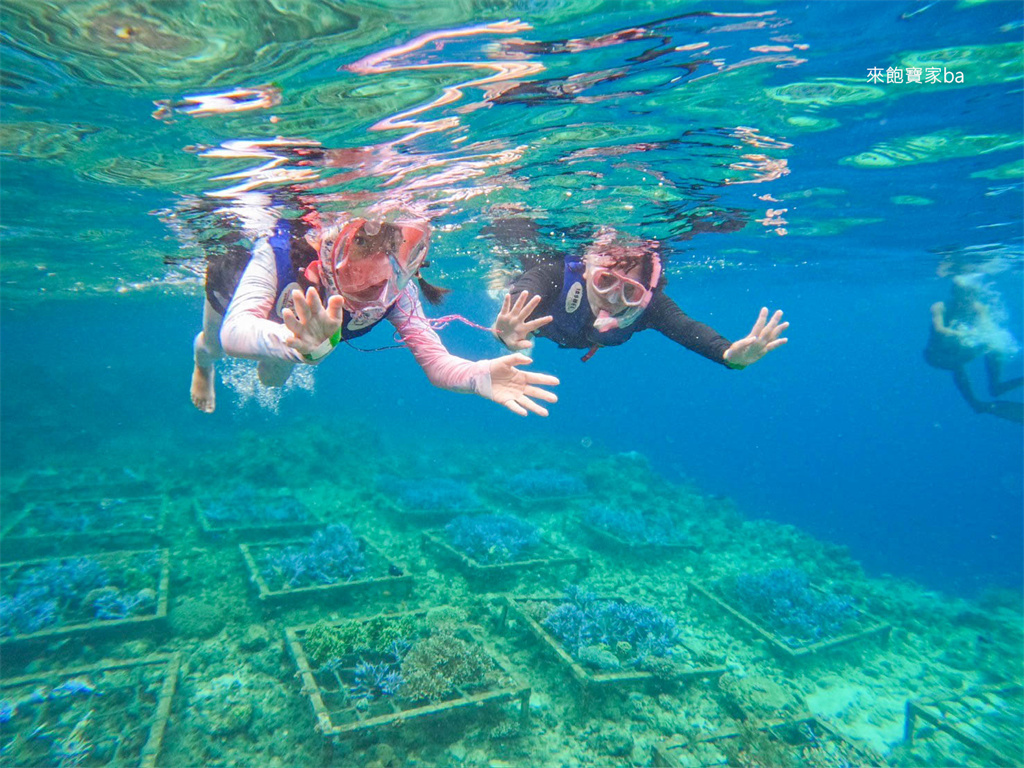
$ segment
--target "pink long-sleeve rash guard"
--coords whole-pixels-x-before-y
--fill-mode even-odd
[[[227,310],[220,334],[221,344],[229,356],[296,364],[306,362],[301,353],[285,344],[292,334],[283,324],[269,319],[275,310],[279,283],[273,250],[266,239],[261,239],[257,244]],[[471,361],[450,354],[425,317],[415,281],[410,281],[399,297],[387,318],[395,328],[404,344],[408,347],[433,385],[452,391],[479,394],[487,398],[491,391],[489,361]]]

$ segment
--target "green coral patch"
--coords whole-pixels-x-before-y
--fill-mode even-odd
[[[1024,139],[1004,134],[980,135],[964,135],[956,131],[944,131],[917,137],[905,137],[876,145],[866,152],[844,158],[839,163],[864,168],[891,168],[922,163],[939,162],[943,160],[972,156],[1017,148],[1024,145]]]
[[[810,105],[821,107],[842,106],[853,104],[862,104],[884,98],[886,94],[883,89],[862,84],[852,80],[840,80],[821,80],[814,82],[798,82],[775,88],[767,89],[766,93],[770,98],[787,104]]]
[[[964,73],[964,81],[959,84],[973,86],[1010,81],[1021,78],[1024,71],[1024,50],[1018,42],[986,45],[960,46],[908,53],[899,60],[897,66],[901,68],[943,68]],[[953,85],[954,83],[940,83],[933,85]]]
[[[1018,159],[991,169],[987,169],[983,171],[978,171],[971,174],[971,178],[981,178],[993,180],[1020,180],[1024,175],[1024,160]]]

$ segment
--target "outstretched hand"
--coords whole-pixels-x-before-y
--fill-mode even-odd
[[[524,354],[517,353],[490,360],[491,391],[489,398],[521,416],[527,416],[529,411],[546,418],[548,410],[534,401],[534,398],[550,403],[557,402],[557,397],[554,393],[540,387],[558,385],[560,380],[550,375],[520,370],[517,366],[530,364],[532,360]]]
[[[325,307],[316,289],[310,286],[304,296],[301,290],[296,289],[292,292],[293,308],[285,309],[282,314],[285,326],[292,332],[293,338],[286,340],[286,344],[304,355],[311,353],[327,340],[341,327],[343,320],[344,298],[338,295],[332,296]]]
[[[540,303],[542,298],[539,294],[530,299],[527,290],[518,295],[513,305],[511,294],[506,294],[493,328],[494,333],[507,348],[513,351],[519,351],[532,348],[534,343],[531,337],[536,330],[553,321],[552,316],[546,316],[532,320],[527,320]]]
[[[760,310],[759,316],[748,336],[733,343],[724,354],[725,361],[736,366],[748,366],[759,360],[769,352],[787,343],[788,338],[780,338],[781,334],[789,327],[789,322],[779,323],[784,312],[777,310],[768,321],[769,310],[765,307]]]

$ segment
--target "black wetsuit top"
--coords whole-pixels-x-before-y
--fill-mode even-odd
[[[626,328],[603,333],[594,328],[592,322],[593,316],[584,292],[583,305],[578,311],[585,311],[592,318],[576,333],[567,333],[557,321],[538,329],[537,335],[554,341],[564,348],[586,349],[596,346],[614,346],[625,342],[633,333],[647,329],[654,329],[681,345],[719,364],[726,365],[722,355],[732,344],[710,327],[687,316],[672,299],[665,295],[660,286],[655,291],[650,303],[636,321]],[[517,278],[510,291],[513,299],[525,290],[531,295],[542,295],[542,301],[531,317],[566,314],[561,298],[565,279],[565,264],[557,262],[535,266]]]

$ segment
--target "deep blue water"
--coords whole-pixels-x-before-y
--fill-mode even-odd
[[[306,29],[292,17],[266,24],[224,21],[240,61],[196,58],[137,19],[127,41],[103,31],[110,20],[91,7],[65,18],[56,6],[12,6],[7,18],[7,139],[3,156],[2,460],[5,470],[70,461],[97,446],[150,434],[186,457],[192,447],[264,431],[279,435],[367,413],[388,437],[423,440],[433,452],[491,438],[579,444],[588,440],[610,451],[640,451],[669,477],[689,477],[708,492],[733,497],[745,514],[784,521],[852,549],[870,570],[912,577],[937,588],[968,593],[993,584],[1020,588],[1022,577],[1022,436],[1020,425],[972,414],[946,374],[923,364],[931,303],[949,296],[949,270],[938,276],[946,255],[989,245],[1003,255],[993,282],[1007,308],[1006,326],[1020,341],[1022,334],[1021,9],[1019,3],[730,3],[720,7],[604,5],[597,14],[575,3],[528,3],[490,9],[484,14],[367,9],[360,34],[338,33],[348,15]],[[576,354],[539,341],[535,367],[561,376],[560,401],[549,419],[516,420],[490,403],[433,390],[402,351],[342,355],[317,371],[317,394],[289,393],[277,414],[235,405],[224,387],[216,416],[195,414],[185,396],[191,342],[201,309],[196,276],[163,263],[180,255],[176,238],[153,213],[218,186],[211,178],[241,165],[199,157],[194,148],[277,134],[308,137],[329,147],[359,147],[452,165],[495,149],[523,151],[517,160],[450,183],[457,194],[495,183],[485,199],[453,196],[438,219],[433,257],[456,291],[447,308],[488,325],[497,304],[483,293],[484,267],[494,243],[478,233],[512,204],[550,230],[585,234],[602,223],[660,239],[673,267],[668,293],[689,313],[733,339],[748,330],[760,305],[783,309],[792,324],[788,346],[742,374],[721,369],[651,333],[581,364]],[[409,60],[436,68],[360,76],[342,67],[426,31],[519,16],[534,26],[517,36],[554,46],[523,57],[544,67],[498,95],[468,86],[459,103],[432,107],[417,118],[456,119],[457,127],[404,138],[372,129],[377,121],[431,101],[448,85],[480,75],[466,63],[515,58],[497,35],[441,43]],[[267,82],[282,87],[281,123],[269,124],[266,111],[161,122],[150,118],[154,101]],[[874,96],[864,96],[868,68],[901,65],[918,55],[966,73],[964,86],[878,85]],[[736,234],[687,237],[682,221],[698,205],[743,211],[747,224]],[[475,358],[500,353],[486,334],[454,326],[443,333],[453,351]],[[567,38],[594,39],[633,27],[646,30],[644,38],[567,55],[560,47]],[[752,171],[737,170],[752,154],[783,162],[789,173],[751,184]],[[760,221],[770,209],[785,209],[786,232]],[[668,203],[653,195],[654,172],[664,173]],[[895,161],[883,169],[857,160],[870,152]],[[113,292],[171,277],[166,287]],[[360,189],[393,184],[371,176],[359,179]],[[1007,377],[1022,373],[1019,353],[1006,364]],[[616,150],[597,160],[580,160],[591,149]],[[796,102],[769,95],[797,87]],[[765,144],[736,139],[752,128]],[[768,16],[707,16],[706,11]],[[389,343],[382,330],[367,343]],[[706,52],[684,52],[704,40]]]
[[[956,699],[964,724],[1010,755],[1018,755],[1024,575],[1024,425],[973,412],[948,373],[924,362],[933,302],[950,300],[955,277],[983,283],[1006,348],[1003,378],[1024,376],[1024,6],[1019,2],[805,2],[749,0],[464,0],[460,2],[307,0],[4,0],[0,8],[0,597],[0,763],[105,761],[103,751],[152,731],[160,766],[649,765],[652,746],[698,742],[738,728],[736,764],[778,764],[778,745],[756,737],[756,726],[807,711],[890,766],[991,765],[935,729],[906,744],[904,719],[913,698]],[[605,229],[656,242],[670,280],[666,292],[688,314],[734,340],[746,335],[762,306],[784,310],[790,343],[743,371],[727,370],[649,331],[591,358],[538,339],[532,368],[561,378],[549,418],[521,418],[489,401],[432,387],[407,351],[396,347],[387,325],[292,376],[301,386],[252,398],[253,364],[218,361],[217,412],[200,414],[188,399],[193,337],[200,328],[205,262],[230,238],[258,236],[239,222],[258,208],[288,215],[416,216],[433,227],[428,278],[453,292],[430,316],[454,313],[489,327],[521,258],[578,253]],[[484,648],[533,691],[528,724],[474,705],[471,716],[407,722],[378,741],[335,744],[308,706],[325,680],[333,719],[355,719],[362,705],[388,709],[396,699],[364,700],[336,670],[381,657],[362,645],[314,662],[316,681],[300,676],[308,646],[284,648],[299,624],[355,618],[442,606],[469,611],[456,626],[490,636]],[[63,580],[92,561],[25,562],[33,546],[94,557],[124,530],[11,542],[61,505],[33,507],[37,470],[71,480],[61,497],[95,493],[82,469],[102,482],[96,519],[128,509],[148,522],[157,503],[121,498],[103,479],[148,479],[167,506],[166,529],[150,531],[168,550],[167,622],[65,627],[112,603],[117,593],[70,584],[81,615],[55,609],[39,582]],[[202,531],[204,504],[236,505],[246,523],[282,493],[375,545],[412,587],[340,596],[320,592],[306,605],[286,594],[278,611],[264,611],[232,533]],[[569,583],[627,600],[664,611],[684,647],[651,667],[658,688],[585,692],[516,618],[506,624],[499,599],[555,593]],[[488,511],[515,510],[591,569],[546,565],[507,579],[470,580],[423,545],[429,523],[393,477],[429,493],[430,472],[464,481]],[[802,583],[794,565],[830,594],[825,603],[863,611],[844,630],[869,636],[791,660],[699,594],[760,570],[784,584]],[[592,503],[649,514],[646,497],[680,493],[668,516],[695,542],[652,558],[590,542],[576,516]],[[544,461],[589,480],[584,499],[523,502],[509,478]],[[130,675],[65,668],[134,661],[158,653],[170,710]],[[451,352],[475,360],[506,354],[487,330],[454,323],[439,332]],[[847,753],[830,737],[787,751],[797,763],[838,764]],[[870,70],[941,69],[941,83],[869,83]],[[605,633],[587,658],[624,669],[635,662]],[[97,688],[95,696],[65,698],[23,672]],[[820,605],[783,618],[827,638]],[[498,234],[512,219],[536,228],[536,241],[517,245]],[[989,400],[981,356],[967,367],[976,396]],[[131,695],[138,732],[123,741],[122,695]],[[720,665],[712,678],[677,685],[696,663]],[[123,597],[150,611],[154,593],[132,587]],[[601,467],[637,499],[617,494],[593,475]],[[83,506],[65,518],[68,529],[91,525]],[[235,111],[235,88],[264,104]],[[134,558],[114,554],[113,570],[137,571]],[[57,625],[32,641],[19,627]],[[844,546],[870,577],[860,578],[840,549]],[[1021,388],[1001,397],[1020,405]]]
[[[731,372],[678,349],[651,331],[622,347],[602,350],[584,365],[576,352],[539,342],[534,367],[560,376],[559,401],[549,419],[519,419],[482,400],[430,388],[409,355],[398,349],[366,355],[343,349],[344,361],[318,369],[316,394],[289,392],[276,415],[252,403],[240,410],[222,385],[218,412],[209,418],[194,411],[185,396],[190,366],[189,333],[196,320],[198,299],[132,296],[101,303],[50,304],[35,310],[8,309],[2,329],[4,461],[7,466],[60,466],[63,451],[76,458],[129,436],[151,440],[152,449],[187,458],[191,451],[222,441],[227,446],[265,431],[271,440],[300,439],[304,431],[369,418],[385,442],[400,448],[423,440],[423,451],[443,457],[468,445],[506,439],[511,449],[531,440],[578,448],[581,463],[588,455],[580,442],[587,438],[599,449],[642,452],[669,478],[690,478],[705,491],[734,498],[743,514],[789,522],[824,540],[847,545],[870,572],[906,576],[938,589],[967,594],[988,586],[1018,587],[1021,579],[1022,444],[1018,425],[974,414],[956,393],[948,374],[927,367],[922,360],[930,303],[945,296],[942,280],[824,281],[794,270],[766,288],[763,273],[700,273],[674,279],[668,290],[688,311],[727,333],[750,324],[752,295],[783,308],[793,323],[790,345],[746,372]],[[500,353],[482,332],[453,325],[443,333],[452,351],[472,358]],[[447,307],[481,321],[495,306],[484,296],[461,293]],[[39,360],[40,331],[63,348],[59,357]],[[336,460],[339,472],[358,472],[358,466],[345,445]],[[390,335],[380,330],[362,346],[387,345]]]

